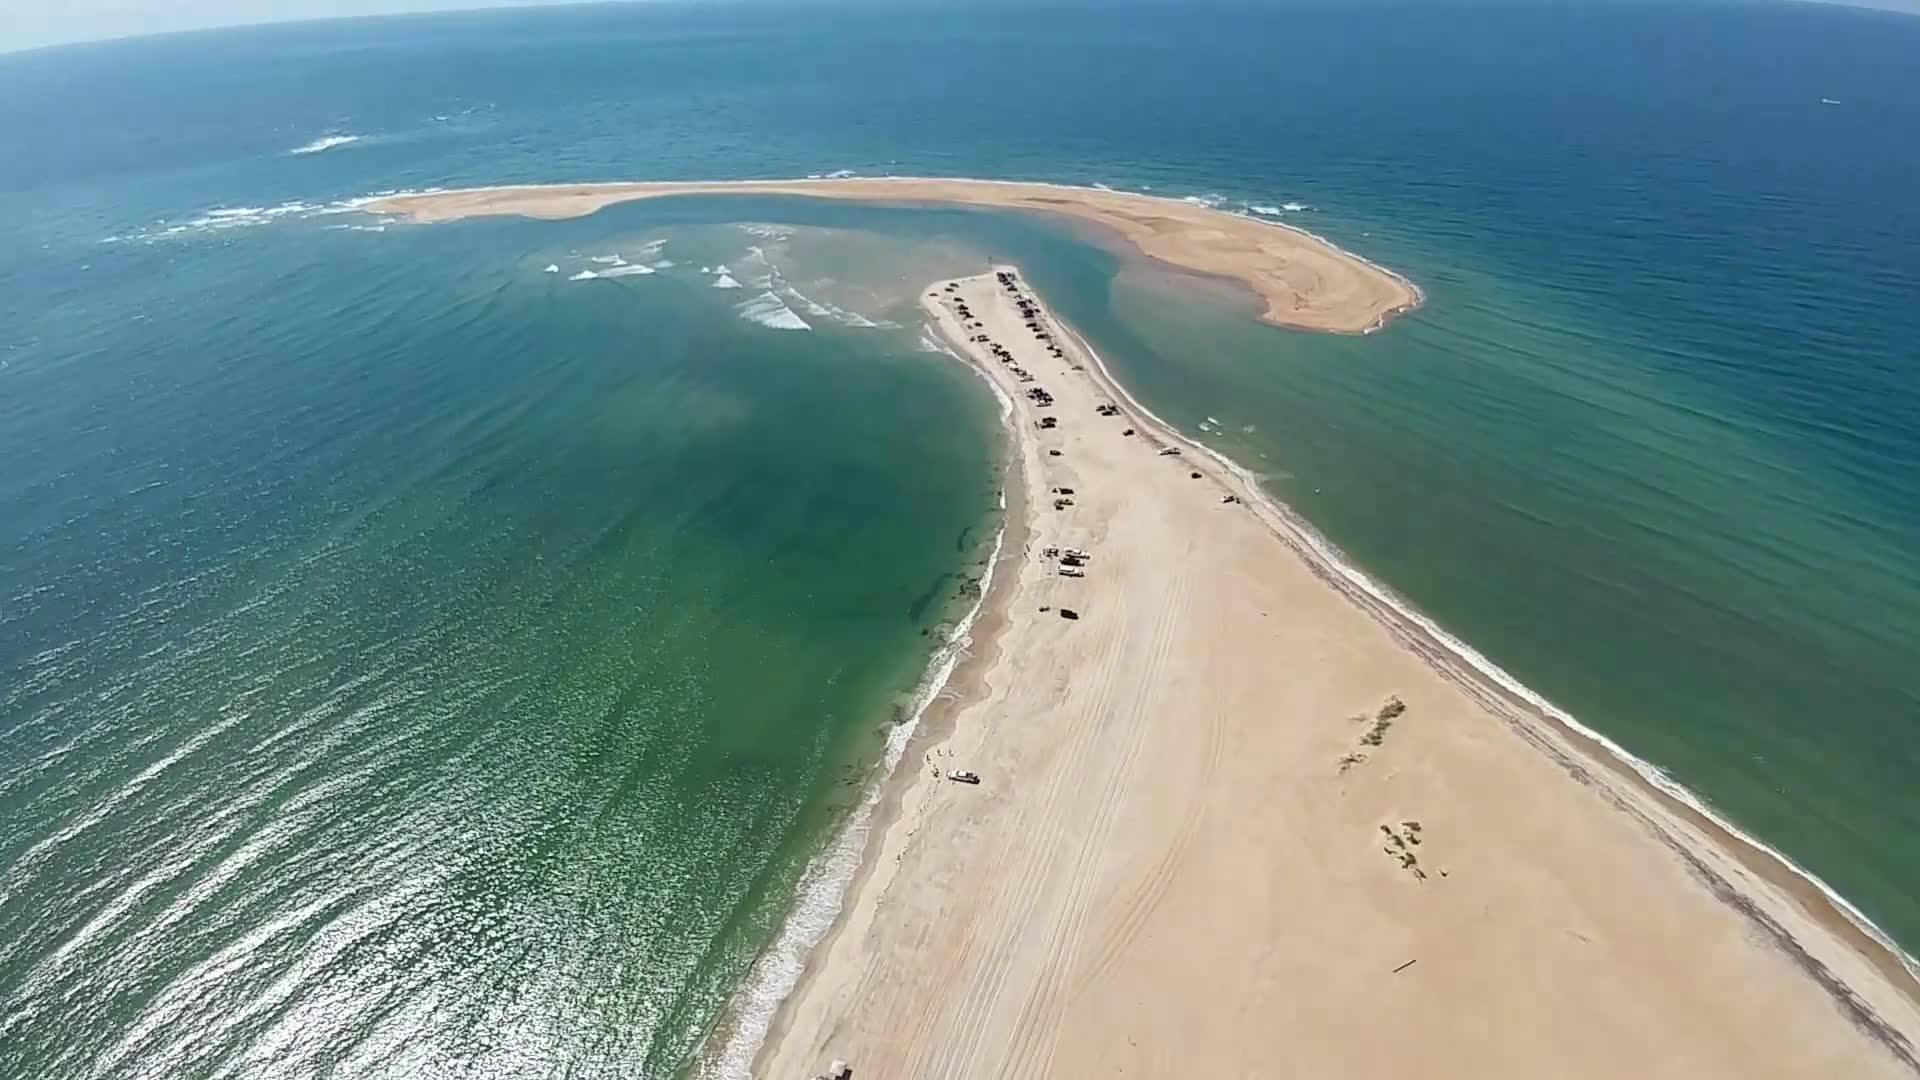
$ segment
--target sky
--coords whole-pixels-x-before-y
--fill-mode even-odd
[[[495,7],[552,6],[581,0],[0,0],[0,52],[62,43],[252,23]],[[1920,14],[1920,0],[1841,0],[1861,5]]]
[[[0,52],[44,45],[253,23],[496,7],[552,6],[581,0],[0,0]]]

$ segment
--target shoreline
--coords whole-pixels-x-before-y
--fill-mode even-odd
[[[1272,531],[1335,588],[1393,630],[1437,669],[1508,703],[1508,709],[1526,714],[1503,717],[1516,727],[1537,722],[1574,745],[1557,751],[1572,756],[1564,763],[1574,772],[1583,760],[1606,767],[1677,812],[1697,818],[1696,825],[1713,832],[1723,848],[1777,884],[1810,889],[1844,936],[1856,936],[1863,952],[1889,975],[1905,982],[1903,992],[1920,1003],[1920,958],[1904,949],[1836,889],[1778,849],[1740,828],[1658,765],[1638,756],[1557,706],[1462,639],[1451,634],[1392,589],[1363,571],[1301,514],[1266,490],[1254,473],[1217,450],[1179,431],[1136,399],[1114,375],[1083,336],[1048,311],[1049,320],[1087,355],[1102,387],[1149,423],[1157,437],[1205,455],[1235,476],[1246,490],[1245,500],[1272,517]]]
[[[1794,906],[1870,966],[1899,998],[1916,1002],[1913,962],[1860,913],[1822,882],[1717,815],[1678,784],[1657,779],[1658,771],[1551,705],[1352,565],[1304,519],[1263,489],[1253,475],[1230,459],[1173,429],[1129,394],[1084,339],[1042,306],[1039,317],[1087,360],[1088,379],[1113,401],[1123,402],[1147,442],[1189,450],[1219,469],[1268,532],[1301,559],[1314,576],[1392,635],[1402,649],[1477,700],[1538,752],[1587,787],[1598,790],[1688,864],[1692,876],[1766,935],[1848,1015],[1854,1025],[1910,1068],[1917,1069],[1910,1041],[1822,957],[1812,954],[1781,920],[1780,897],[1756,897],[1755,880],[1788,894],[1788,918]],[[803,968],[752,1057],[751,1075],[761,1075],[795,1025],[798,1004],[822,979],[826,960],[857,920],[870,930],[880,900],[898,871],[877,872],[888,854],[898,863],[923,819],[904,838],[890,835],[902,821],[900,806],[918,791],[924,797],[937,794],[942,782],[894,769],[877,781],[870,802],[888,804],[894,813],[868,824],[859,871],[849,883],[831,927],[805,957]],[[997,387],[1013,448],[1005,469],[1011,477],[1032,440]],[[1021,585],[1014,574],[995,574],[978,610],[1008,606]],[[992,372],[944,319],[934,319],[942,340],[993,384]],[[968,659],[968,667],[991,668],[992,655],[1005,647],[1010,626],[980,632],[985,647]],[[911,745],[938,747],[955,733],[922,725]],[[953,701],[947,723],[979,701]],[[1825,912],[1806,910],[1810,897]],[[968,686],[976,698],[985,686]]]
[[[1007,619],[1009,538],[1023,545],[1029,526],[1024,510],[1023,478],[1010,461],[1001,461],[1000,523],[982,567],[981,594],[932,655],[914,694],[915,706],[908,721],[889,733],[883,753],[857,807],[832,829],[821,850],[810,859],[795,890],[795,900],[694,1058],[694,1076],[744,1078],[760,1075],[765,1049],[778,1040],[787,1019],[786,1003],[804,991],[816,970],[811,957],[829,948],[844,928],[849,902],[859,895],[879,870],[872,843],[894,824],[915,772],[906,770],[916,750],[924,755],[950,731],[955,715],[974,692],[998,646],[999,628]],[[943,352],[987,383],[1000,408],[1000,425],[1009,439],[1013,438],[1013,403],[990,379],[943,343]],[[825,921],[795,922],[799,907],[810,899],[829,909]]]
[[[952,205],[1059,215],[1115,231],[1146,257],[1187,272],[1239,282],[1265,305],[1259,317],[1271,325],[1318,332],[1369,334],[1424,303],[1425,293],[1406,277],[1301,227],[1254,215],[1235,214],[1195,202],[1111,189],[1013,180],[925,177],[846,178],[783,180],[651,181],[493,186],[397,193],[369,198],[360,208],[426,224],[490,215],[556,219],[584,216],[619,203],[657,198],[702,195],[755,195],[845,200],[877,204]]]

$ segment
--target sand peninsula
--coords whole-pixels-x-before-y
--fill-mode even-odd
[[[1264,303],[1263,320],[1280,327],[1327,332],[1366,333],[1422,303],[1421,291],[1404,278],[1304,230],[1173,199],[1103,189],[1008,181],[891,177],[757,181],[645,182],[493,187],[396,195],[372,201],[367,208],[425,223],[493,215],[555,219],[582,216],[621,202],[673,196],[719,194],[797,196],[881,203],[948,204],[1058,214],[1114,232],[1148,256],[1184,270],[1244,283]]]
[[[1904,957],[1813,882],[1646,776],[1368,581],[1245,471],[1164,425],[1116,383],[1091,349],[1005,266],[998,273],[934,284],[921,301],[930,325],[1008,402],[1007,525],[968,650],[887,780],[839,913],[776,1008],[760,989],[784,990],[793,958],[771,949],[695,1063],[701,1077],[807,1078],[844,1059],[863,1077],[949,1078],[1155,1075],[1389,1077],[1911,1077],[1920,1074],[1920,992]],[[1244,281],[1268,301],[1267,322],[1304,329],[1362,333],[1420,298],[1411,284],[1308,235],[1170,200],[1040,185],[891,180],[501,188],[390,197],[371,208],[428,222],[490,213],[567,218],[630,199],[724,192],[1046,209],[1114,228],[1166,263]]]
[[[1009,266],[993,274],[936,284],[922,300],[929,321],[1008,401],[1007,528],[970,650],[887,782],[859,871],[834,922],[764,1034],[724,1021],[700,1061],[700,1076],[813,1078],[838,1058],[866,1077],[1298,1076],[1357,1077],[1912,1077],[1920,1015],[1910,971],[1812,885],[1498,683],[1438,634],[1362,586],[1317,535],[1238,467],[1167,428],[1123,391],[1084,342],[1047,312]]]

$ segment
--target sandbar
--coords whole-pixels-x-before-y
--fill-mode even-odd
[[[1273,325],[1320,332],[1368,333],[1423,302],[1422,292],[1407,279],[1303,229],[1178,200],[1123,191],[1028,182],[963,179],[890,177],[751,181],[633,182],[508,186],[400,194],[372,201],[367,208],[426,224],[486,215],[556,219],[583,216],[620,202],[686,195],[777,195],[885,203],[961,205],[1056,214],[1114,232],[1149,257],[1182,270],[1240,282],[1262,302],[1261,319]]]
[[[1909,979],[1793,879],[1769,872],[1712,825],[1598,756],[1346,583],[1308,529],[1245,473],[1157,421],[1113,382],[1089,347],[1038,303],[1006,266],[1014,285],[985,275],[933,286],[922,307],[951,347],[1008,396],[1010,529],[952,713],[910,744],[834,931],[815,951],[761,1049],[754,1076],[810,1078],[841,1058],[860,1076],[917,1078],[1149,1076],[1859,1078],[1913,1076],[1920,1014]]]

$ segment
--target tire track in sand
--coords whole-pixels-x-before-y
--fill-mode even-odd
[[[1111,930],[1099,944],[1098,950],[1073,990],[1072,999],[1077,999],[1105,976],[1140,932],[1170,885],[1206,815],[1205,793],[1208,789],[1223,754],[1225,719],[1223,712],[1211,711],[1204,732],[1200,768],[1188,785],[1199,795],[1188,800],[1184,813],[1173,835],[1152,868],[1124,902]]]
[[[1155,611],[1155,632],[1144,664],[1135,669],[1117,758],[1109,767],[1095,807],[1095,818],[1083,836],[1065,898],[1055,916],[1054,930],[1038,984],[1031,990],[1012,1028],[1013,1042],[997,1076],[1044,1076],[1052,1056],[1070,989],[1077,985],[1076,972],[1082,941],[1108,847],[1108,839],[1122,802],[1122,794],[1133,782],[1135,769],[1158,703],[1151,691],[1159,683],[1183,626],[1189,577],[1181,571],[1169,582]]]
[[[982,1076],[972,1065],[982,1037],[1014,965],[1009,961],[1021,948],[1039,898],[1057,868],[1052,837],[1063,832],[1063,796],[1083,775],[1085,759],[1098,747],[1102,718],[1109,716],[1123,658],[1133,637],[1123,628],[1109,641],[1097,666],[1094,698],[1087,708],[1066,710],[1069,727],[1059,759],[1052,763],[1039,797],[1022,807],[1008,836],[1019,846],[1002,857],[1020,868],[991,898],[972,913],[962,939],[958,969],[969,974],[969,989],[956,1009],[940,1010],[941,1001],[931,1002],[929,1022],[916,1031],[915,1066],[906,1074],[917,1077]],[[1113,611],[1099,614],[1120,628],[1133,626],[1123,592]],[[941,1021],[956,1025],[943,1040],[930,1037]]]
[[[1099,657],[1092,708],[1062,710],[1061,718],[1069,723],[1060,751],[1037,798],[1021,806],[1008,837],[1019,846],[1003,854],[1001,861],[1018,865],[1019,873],[1012,875],[969,915],[961,933],[953,970],[969,987],[956,1009],[947,996],[929,997],[908,1041],[913,1060],[907,1076],[972,1075],[971,1062],[1013,966],[1008,960],[1019,949],[1037,900],[1055,870],[1051,844],[1035,842],[1035,838],[1062,832],[1062,792],[1082,774],[1086,757],[1099,741],[1092,737],[1110,711],[1121,660],[1134,636],[1126,631],[1132,624],[1126,592],[1117,592],[1099,616],[1103,626],[1117,628]],[[1036,446],[1027,461],[1030,499],[1046,488]],[[1064,532],[1079,516],[1078,512],[1059,519]],[[932,1037],[942,1025],[952,1028],[944,1040]],[[1016,409],[1016,416],[1024,419],[1024,409]]]

